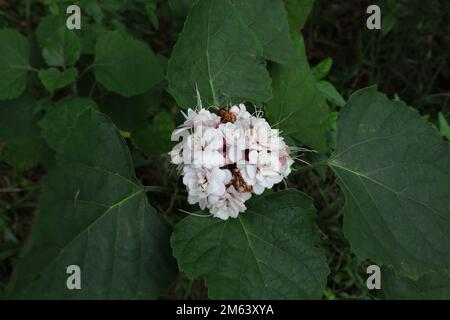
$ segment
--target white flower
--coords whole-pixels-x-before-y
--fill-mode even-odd
[[[213,113],[212,113],[205,109],[202,109],[198,112],[195,111],[189,108],[186,115],[183,111],[182,113],[186,120],[183,124],[172,133],[171,140],[174,141],[178,141],[180,137],[184,135],[190,129],[199,127],[199,126],[216,128],[220,122],[220,117]]]
[[[266,141],[267,139],[268,131],[271,130],[271,129],[268,123],[263,119],[257,118],[255,118],[250,120],[250,125],[248,129],[247,130],[247,134],[249,138],[249,147],[248,145],[249,150],[258,150],[261,148],[260,145],[260,141]]]
[[[250,152],[250,160],[248,164],[238,165],[241,175],[247,184],[252,186],[255,194],[261,194],[265,188],[272,188],[276,184],[281,182],[284,176],[281,170],[282,165],[277,153],[271,153],[266,150],[261,152],[253,151]]]
[[[223,220],[227,220],[229,217],[236,218],[240,212],[245,212],[246,208],[245,203],[251,197],[251,193],[247,192],[238,192],[232,185],[226,189],[226,193],[222,196],[212,196],[210,199],[210,203],[209,208],[212,215]]]
[[[243,121],[247,120],[251,118],[251,114],[247,111],[246,112],[246,108],[244,104],[239,104],[239,106],[233,106],[230,108],[230,112],[234,114],[236,117],[238,121]]]
[[[202,109],[198,112],[191,110],[193,109],[188,109],[188,113],[184,115],[186,119],[184,123],[185,126],[187,126],[195,128],[199,126],[217,127],[220,122],[220,117],[213,113],[205,109]]]
[[[208,208],[212,216],[222,219],[235,218],[241,213],[246,211],[245,202],[251,197],[252,193],[259,194],[263,193],[266,188],[271,188],[290,174],[293,161],[290,155],[290,151],[277,129],[272,129],[259,110],[254,117],[246,109],[245,105],[241,104],[228,109],[221,109],[215,114],[205,109],[197,111],[189,109],[185,115],[185,122],[173,132],[172,139],[183,139],[169,153],[172,163],[178,165],[188,192],[188,203],[193,204],[199,204],[201,209]]]
[[[208,197],[213,197],[224,196],[226,190],[225,185],[228,184],[231,179],[231,174],[229,170],[224,170],[217,168],[211,170],[206,168],[200,168],[200,169],[189,166],[185,166],[183,170],[184,177],[183,178],[183,182],[186,186],[189,194],[188,197],[188,202],[191,204],[199,203],[200,208],[203,209],[206,207]]]
[[[279,156],[280,166],[281,164],[280,173],[281,173],[283,177],[287,177],[291,172],[291,167],[294,162],[290,155],[290,153],[289,149],[286,145],[285,148],[280,150]]]
[[[183,150],[184,164],[191,164],[195,166],[202,166],[207,168],[220,167],[226,163],[223,154],[223,134],[221,130],[199,126],[194,131],[186,140]]]
[[[183,163],[183,148],[184,144],[183,142],[179,142],[169,153],[169,154],[171,157],[171,162],[174,164],[178,165],[182,165]]]
[[[226,155],[225,153],[226,163],[229,164],[236,163],[243,159],[245,155],[246,145],[246,138],[245,129],[241,125],[229,122],[227,123],[219,125],[219,130],[221,130],[223,134],[224,141],[226,149]]]

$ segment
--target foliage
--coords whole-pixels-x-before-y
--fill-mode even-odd
[[[450,162],[448,110],[428,106],[437,99],[449,99],[445,88],[420,88],[422,96],[408,96],[410,83],[399,89],[393,80],[372,68],[377,61],[377,41],[398,36],[413,14],[399,2],[383,1],[379,2],[389,12],[383,32],[369,38],[367,47],[362,50],[363,36],[337,53],[318,53],[314,30],[327,29],[328,43],[340,40],[326,19],[328,12],[341,12],[331,3],[320,19],[316,14],[325,4],[321,1],[259,0],[73,1],[82,8],[81,30],[68,30],[65,23],[68,1],[38,0],[29,7],[26,1],[5,1],[7,8],[0,17],[0,284],[7,298],[90,298],[151,299],[159,298],[268,299],[372,298],[411,299],[450,299]],[[180,111],[197,106],[198,95],[203,106],[228,106],[242,102],[264,111],[273,126],[280,129],[288,143],[299,150],[309,149],[314,152],[298,156],[311,164],[296,163],[286,185],[252,198],[245,213],[226,221],[204,216],[202,210],[186,218],[184,212],[198,210],[188,205],[184,187],[168,164],[167,153],[172,146],[170,134],[181,120]],[[365,287],[366,267],[374,263],[382,267],[382,291],[372,292]],[[446,62],[439,57],[430,57],[418,79],[435,82]],[[83,291],[66,289],[67,265],[82,266]],[[358,59],[349,63],[340,55],[355,45]],[[422,114],[429,114],[430,122],[399,99],[416,103]],[[435,30],[439,27],[423,20],[418,30]],[[392,100],[373,86],[359,89],[374,82],[390,95],[398,94]],[[436,14],[434,0],[427,6],[426,14]],[[392,73],[402,73],[402,63],[393,68],[383,68]],[[396,47],[388,58],[397,61],[401,54]]]

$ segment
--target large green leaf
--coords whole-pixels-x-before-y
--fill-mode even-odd
[[[59,119],[64,129],[57,137],[50,121],[41,123],[44,131],[51,130],[49,143],[58,150],[57,166],[45,178],[38,216],[29,242],[17,262],[8,292],[11,298],[90,298],[155,298],[165,291],[175,275],[176,267],[170,251],[169,242],[170,228],[164,220],[148,203],[146,195],[135,176],[128,148],[118,132],[107,117],[81,102],[78,106],[66,104],[59,109],[52,109],[51,114],[56,114],[52,120]],[[66,283],[68,276],[65,269],[70,265],[78,265],[81,270],[81,290],[67,290]]]
[[[75,64],[79,58],[81,53],[81,46],[80,41],[77,35],[72,31],[68,30],[66,26],[63,25],[45,41],[45,44],[43,50],[43,57],[46,63],[50,66],[57,66],[62,67],[67,66],[71,66]]]
[[[217,299],[297,299],[320,298],[326,283],[328,269],[323,252],[317,247],[318,233],[314,223],[315,210],[310,199],[302,193],[292,190],[288,190],[257,197],[251,201],[246,212],[240,214],[238,218],[225,221],[215,218],[189,216],[177,224],[171,239],[174,255],[177,259],[180,269],[193,278],[203,278],[208,288],[209,297]]]
[[[450,274],[430,272],[420,277],[418,280],[414,281],[408,278],[397,275],[393,269],[383,268],[382,272],[381,285],[386,298],[388,299],[411,300],[450,300]]]
[[[444,270],[450,267],[450,147],[430,124],[425,122],[414,109],[407,107],[403,102],[390,100],[373,87],[358,91],[352,96],[341,113],[337,129],[337,148],[329,163],[338,178],[346,199],[344,214],[344,231],[351,244],[351,249],[361,258],[369,258],[378,263],[394,267],[399,272],[415,278],[430,270]]]
[[[101,33],[97,41],[95,53],[94,72],[97,80],[109,90],[116,92],[127,97],[143,93],[148,90],[159,82],[163,80],[163,74],[162,69],[157,58],[146,44],[118,31],[110,31]]]
[[[282,0],[230,0],[244,21],[255,34],[263,47],[264,51],[264,56],[268,59],[283,64],[292,66],[296,63],[295,50],[290,34],[286,11]],[[169,3],[175,16],[180,18],[184,18],[194,3],[198,2],[198,0],[169,0]]]
[[[6,146],[2,152],[1,157],[7,162],[15,168],[19,170],[24,170],[34,167],[39,161],[42,147],[44,142],[40,136],[40,131],[37,125],[38,119],[34,113],[34,109],[36,105],[35,101],[28,97],[24,96],[16,99],[5,101],[0,103],[0,141],[6,141]]]
[[[258,103],[264,102],[271,98],[270,78],[266,69],[261,45],[254,34],[243,21],[234,7],[228,0],[211,1],[207,0],[201,0],[192,7],[187,18],[182,32],[176,44],[169,62],[168,72],[169,90],[181,107],[191,107],[196,105],[196,85],[205,104],[212,105],[217,105],[229,100],[236,102],[247,100]]]
[[[50,147],[55,150],[62,150],[63,146],[68,143],[71,134],[73,134],[73,129],[79,121],[79,117],[88,109],[96,109],[97,107],[96,103],[92,100],[88,98],[83,98],[71,96],[67,96],[54,105],[53,105],[51,110],[46,115],[39,123],[39,126],[43,129],[42,136]]]
[[[266,112],[271,121],[278,125],[285,135],[289,135],[293,137],[318,151],[324,151],[327,149],[326,134],[328,127],[329,109],[325,99],[317,87],[317,81],[313,75],[309,66],[306,56],[303,37],[300,34],[294,37],[298,53],[298,67],[294,68],[289,68],[278,65],[274,66],[272,71],[273,83],[273,99],[269,101]]]
[[[256,35],[263,47],[265,57],[268,59],[284,65],[294,66],[296,62],[296,51],[292,40],[290,36],[290,32],[285,8],[281,0],[230,0],[249,27]]]
[[[308,17],[310,12],[313,7],[315,0],[283,0],[285,4],[288,15],[288,19],[289,25],[293,34],[295,34],[300,31],[303,27]]]
[[[29,63],[29,45],[27,39],[18,32],[10,29],[0,29],[0,100],[16,98],[24,91],[27,83],[27,73],[30,68]]]

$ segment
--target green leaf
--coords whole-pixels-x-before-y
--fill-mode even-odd
[[[175,276],[176,269],[169,245],[170,228],[163,218],[148,203],[146,195],[135,176],[128,148],[108,117],[82,104],[78,107],[65,105],[62,110],[52,109],[53,120],[60,120],[61,135],[57,135],[52,121],[42,123],[44,132],[51,129],[49,144],[56,146],[58,152],[57,165],[44,179],[44,189],[39,206],[39,212],[30,240],[17,261],[7,295],[12,298],[67,299],[113,299],[156,298],[165,291]],[[67,290],[66,283],[68,276],[65,269],[70,265],[78,265],[81,270],[81,290]]]
[[[168,0],[169,5],[173,14],[176,18],[184,19],[187,15],[191,7],[197,0]]]
[[[312,68],[312,72],[316,80],[321,80],[325,78],[331,70],[333,62],[331,58],[329,57],[328,57],[324,59],[318,64]]]
[[[78,69],[71,67],[62,72],[55,68],[41,69],[38,74],[39,78],[48,91],[52,93],[57,89],[63,88],[73,83],[76,79],[78,75]]]
[[[317,230],[314,224],[315,211],[310,198],[293,189],[256,197],[249,203],[247,211],[236,218],[225,221],[219,219],[191,216],[184,219],[176,225],[171,241],[174,254],[182,271],[192,278],[203,278],[208,288],[209,297],[215,299],[317,299],[321,297],[329,271],[322,250],[316,246],[319,239]]]
[[[439,130],[442,136],[444,136],[449,142],[450,140],[450,127],[447,121],[444,116],[440,111],[438,114],[439,128]]]
[[[29,45],[27,39],[18,32],[10,29],[0,29],[0,36],[0,100],[11,99],[20,96],[25,89],[27,82],[27,73],[30,68],[29,63]]]
[[[118,31],[109,31],[101,34],[97,41],[95,53],[94,72],[97,80],[110,91],[114,91],[126,97],[141,94],[145,92],[158,83],[163,80],[163,75],[162,70],[157,58],[145,43],[134,39]]]
[[[309,14],[313,7],[315,0],[283,0],[285,4],[288,15],[288,20],[292,35],[300,31],[303,27],[309,15]]]
[[[430,272],[424,275],[415,281],[408,278],[397,275],[392,269],[384,268],[382,270],[382,288],[386,298],[388,299],[405,300],[450,300],[450,274]]]
[[[36,104],[31,98],[25,96],[17,99],[5,101],[0,103],[0,141],[6,141],[6,147],[2,152],[3,159],[19,171],[27,170],[35,166],[39,162],[41,149],[44,143],[40,137],[40,131],[37,125],[37,118],[33,111]]]
[[[394,28],[398,21],[397,22],[397,17],[393,14],[395,13],[387,13],[383,18],[381,22],[381,31],[383,36],[385,36]]]
[[[159,29],[159,20],[157,14],[157,0],[153,0],[147,1],[149,0],[143,0],[142,3],[146,12],[147,16],[148,19],[152,26],[157,30]]]
[[[285,65],[294,66],[296,61],[296,57],[294,45],[290,36],[290,31],[288,23],[286,10],[282,1],[278,0],[230,0],[243,20],[254,33],[257,37],[264,50],[264,56],[269,60],[277,62]],[[169,4],[176,18],[185,18],[193,4],[199,0],[169,0]]]
[[[340,94],[336,89],[330,82],[323,80],[318,82],[317,83],[317,87],[320,91],[325,97],[325,98],[338,106],[343,107],[346,103],[342,96]]]
[[[48,40],[57,34],[60,29],[65,26],[65,22],[62,16],[49,15],[42,19],[36,31],[36,36],[39,46],[43,49],[46,45]]]
[[[97,2],[90,0],[88,1],[81,1],[87,14],[93,18],[97,24],[101,24],[104,17],[104,15],[101,7]]]
[[[230,100],[235,104],[244,100],[260,103],[269,100],[271,96],[270,78],[265,66],[262,48],[253,32],[247,27],[232,4],[227,0],[210,1],[206,0],[201,0],[192,7],[169,61],[168,71],[169,91],[174,97],[180,107],[186,108],[196,106],[196,86],[197,86],[202,99],[206,105],[218,105]]]
[[[81,115],[90,109],[96,109],[97,107],[96,103],[92,100],[88,98],[82,98],[70,96],[67,96],[52,107],[43,119],[39,122],[39,126],[43,129],[42,135],[43,137],[51,148],[58,151],[62,149],[63,145],[67,143],[74,128],[78,122]]]
[[[415,278],[426,272],[433,270],[438,271],[450,268],[450,147],[430,124],[425,122],[414,109],[408,107],[400,101],[392,101],[372,87],[354,93],[341,113],[338,123],[337,148],[329,163],[338,178],[346,200],[344,211],[344,232],[350,242],[351,248],[361,259],[369,258],[377,263],[393,267],[400,273]]]
[[[147,127],[133,132],[131,138],[134,144],[147,155],[157,155],[169,152],[174,143],[170,139],[171,134],[175,127],[173,120],[169,113],[162,111],[156,115],[151,125],[147,125]]]
[[[32,168],[36,166],[39,162],[41,158],[41,152],[44,146],[43,147],[44,141],[38,136],[34,136],[36,137],[32,137],[21,139],[14,139],[9,141],[2,153],[1,158],[6,162],[19,171],[24,171]]]
[[[117,127],[121,130],[129,132],[136,130],[145,128],[148,124],[149,111],[150,112],[158,109],[162,101],[160,89],[161,88],[155,87],[143,94],[135,96],[129,98],[125,98],[119,95],[115,94],[108,95],[100,106],[101,111],[109,116]]]
[[[36,118],[33,112],[35,105],[35,103],[30,97],[24,96],[17,99],[0,102],[0,139],[8,141],[15,139],[25,139],[38,133],[38,128],[36,124]]]
[[[49,38],[47,40],[43,49],[43,57],[46,63],[50,66],[57,66],[62,67],[67,66],[71,66],[75,64],[79,58],[81,53],[81,46],[80,41],[78,37],[74,31],[67,30],[67,26],[63,25]]]
[[[51,14],[55,15],[59,15],[61,10],[59,5],[60,0],[42,0],[42,2],[45,6],[49,10]]]
[[[95,55],[95,49],[97,40],[99,36],[104,32],[109,31],[105,25],[90,23],[88,21],[84,22],[82,18],[82,28],[79,33],[80,41],[82,49],[82,54],[91,55]]]
[[[266,109],[266,113],[273,123],[278,125],[285,135],[289,135],[318,151],[323,152],[327,150],[326,137],[328,126],[329,109],[325,99],[316,86],[317,81],[312,74],[307,60],[304,45],[303,37],[300,35],[295,37],[298,53],[298,67],[294,68],[288,68],[277,65],[272,69],[273,87],[273,99],[269,101]]]
[[[269,60],[282,64],[290,66],[294,66],[296,62],[296,51],[292,40],[290,34],[286,11],[282,1],[266,0],[230,0],[248,26],[254,32],[264,49],[264,56]]]

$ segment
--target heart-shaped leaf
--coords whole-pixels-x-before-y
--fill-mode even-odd
[[[61,66],[59,67],[71,66],[75,64],[79,58],[81,53],[81,46],[80,41],[78,37],[74,31],[67,30],[67,26],[63,25],[45,41],[45,45],[43,49],[43,57],[46,63],[50,66]]]
[[[230,0],[248,26],[254,32],[264,49],[264,56],[269,60],[285,65],[294,66],[297,60],[295,47],[290,35],[290,31],[288,23],[286,10],[282,1],[264,0]]]
[[[157,58],[146,44],[130,37],[119,31],[102,32],[97,41],[95,52],[94,71],[97,80],[109,90],[116,92],[126,97],[144,93],[159,82],[163,80],[163,75],[162,68]]]
[[[224,221],[216,218],[189,216],[176,225],[171,241],[180,269],[193,278],[203,278],[208,288],[209,297],[218,299],[316,299],[321,297],[329,270],[322,250],[317,247],[318,234],[314,221],[315,210],[310,199],[302,193],[294,190],[288,190],[257,197],[251,201],[246,212],[241,214],[237,218]]]
[[[344,231],[351,244],[351,249],[361,258],[369,258],[378,263],[394,267],[398,272],[416,278],[421,274],[432,270],[441,271],[450,267],[450,147],[430,124],[425,122],[414,109],[408,107],[400,101],[392,101],[372,87],[354,93],[341,113],[337,128],[337,148],[330,160],[330,166],[339,179],[339,183],[345,195],[346,201],[344,212]]]
[[[66,298],[83,299],[102,298],[128,299],[133,298],[155,298],[165,291],[175,275],[176,269],[169,247],[170,228],[163,218],[148,204],[146,195],[135,176],[128,148],[118,132],[107,117],[78,100],[80,104],[76,106],[74,102],[52,109],[53,120],[58,119],[64,129],[59,136],[51,134],[50,144],[58,151],[57,166],[45,178],[38,216],[29,242],[17,262],[9,289],[9,296],[15,298],[61,299]],[[68,279],[67,266],[75,265],[80,268],[80,290],[69,290],[67,285]],[[51,129],[52,122],[45,120],[42,124],[44,132]]]
[[[169,90],[181,108],[196,106],[196,86],[205,105],[218,105],[228,101],[239,102],[243,100],[247,100],[258,103],[264,102],[271,98],[270,78],[265,66],[262,47],[255,35],[247,26],[229,0],[199,0],[191,9],[173,52],[168,67]]]

